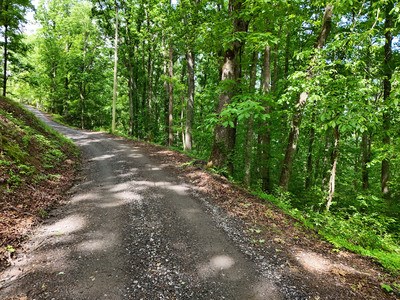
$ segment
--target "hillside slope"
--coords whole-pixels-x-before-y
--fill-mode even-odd
[[[8,259],[19,245],[32,225],[47,216],[48,209],[60,200],[61,195],[71,184],[78,159],[78,150],[71,141],[63,137],[40,121],[30,112],[17,103],[8,99],[0,97],[0,269],[7,265]]]

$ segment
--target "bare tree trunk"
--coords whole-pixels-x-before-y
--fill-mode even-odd
[[[385,105],[388,101],[391,93],[391,80],[393,71],[392,60],[392,45],[393,35],[392,31],[393,25],[393,16],[390,14],[394,6],[393,2],[389,1],[386,7],[385,14],[385,19],[384,30],[385,34],[384,57],[384,61],[383,65],[384,71],[383,87],[384,91],[383,100]],[[381,172],[381,190],[384,196],[389,196],[390,164],[390,159],[387,155],[382,161]],[[389,111],[384,111],[383,116],[383,143],[388,149],[391,142],[391,139],[389,134],[391,118]]]
[[[265,192],[270,193],[272,189],[271,190],[270,169],[270,162],[271,134],[270,125],[268,121],[264,121],[262,125],[262,130],[260,138],[261,156],[261,170],[262,190]],[[263,72],[262,85],[262,91],[264,95],[265,95],[271,92],[271,50],[270,46],[266,46],[264,50]],[[265,113],[268,114],[270,113],[271,109],[270,105],[266,104],[265,107]]]
[[[185,145],[185,135],[186,127],[185,122],[186,124],[185,115],[187,103],[186,95],[184,91],[180,91],[179,95],[180,99],[180,126],[181,140],[184,152],[186,150]],[[185,83],[185,76],[187,73],[187,64],[183,64],[182,66],[180,80],[180,82],[183,86]]]
[[[81,78],[81,81],[79,85],[80,94],[81,108],[81,129],[85,129],[85,115],[84,117],[85,111],[85,105],[86,91],[86,87],[85,80]],[[85,32],[84,39],[83,52],[82,73],[83,74],[87,73],[86,72],[86,58],[88,44],[87,46],[88,33],[86,32]],[[66,76],[66,85],[68,89],[68,76]],[[67,47],[67,48],[69,52],[69,47]]]
[[[114,52],[114,76],[113,91],[112,112],[112,133],[116,132],[115,131],[116,125],[116,111],[117,91],[118,86],[117,82],[117,78],[118,58],[118,7],[116,1],[115,2],[115,17],[116,21],[115,26],[115,31]]]
[[[168,98],[169,92],[169,85],[168,80],[165,79],[164,82],[165,96],[166,94],[164,107],[164,111],[165,121],[164,119],[166,139],[165,141],[167,145],[168,144],[169,130],[169,96]],[[164,34],[162,37],[163,55],[164,55],[163,64],[163,73],[166,79],[168,76],[168,62],[169,52],[167,46],[167,45]]]
[[[152,135],[154,125],[151,120],[151,119],[153,108],[153,62],[151,53],[152,51],[151,47],[149,45],[148,54],[148,63],[147,67],[148,71],[148,82],[147,103],[147,107],[146,114],[147,122],[149,125],[148,133],[149,141],[153,141],[153,133]]]
[[[339,129],[337,125],[334,129],[334,147],[332,153],[332,164],[331,168],[330,175],[328,190],[328,195],[326,205],[326,210],[329,211],[331,205],[335,191],[336,176],[337,170],[337,165],[339,154],[339,140],[340,138]]]
[[[271,83],[271,90],[274,91],[276,90],[276,86],[278,81],[279,69],[278,58],[279,60],[279,48],[280,44],[278,43],[276,43],[274,47],[274,51],[273,68],[274,72],[273,79]],[[282,24],[280,24],[278,34],[278,36],[281,36],[282,32]]]
[[[361,145],[362,149],[362,166],[361,170],[362,174],[362,186],[363,190],[365,190],[369,189],[369,177],[368,164],[370,163],[371,157],[371,142],[369,134],[365,131],[362,136],[362,141]]]
[[[132,137],[134,134],[134,108],[133,91],[134,79],[132,62],[128,62],[128,74],[129,72],[128,79],[128,88],[129,108],[129,133]],[[130,61],[130,57],[129,60]]]
[[[84,129],[84,116],[85,108],[84,110],[85,101],[84,90],[83,83],[80,83],[80,88],[79,86],[80,92],[81,109],[81,129]]]
[[[3,97],[6,97],[7,93],[7,82],[8,78],[7,77],[8,51],[8,25],[4,25],[4,36],[3,55],[4,62],[3,65],[3,89],[2,93]],[[6,11],[7,9],[7,4],[6,6]]]
[[[303,91],[300,95],[296,105],[296,109],[292,119],[291,128],[289,133],[288,142],[282,167],[279,182],[280,187],[284,190],[288,189],[293,162],[297,147],[303,110],[305,106],[309,95],[307,91]],[[331,29],[333,6],[329,4],[326,7],[323,19],[322,28],[315,45],[315,49],[321,49],[324,45],[328,35]],[[311,62],[308,72],[308,80],[313,76],[313,67]],[[313,61],[317,58],[315,57],[311,60]]]
[[[169,58],[168,69],[168,73],[170,80],[168,87],[168,100],[169,98],[168,107],[168,145],[171,146],[173,145],[173,138],[174,140],[173,131],[173,100],[174,102],[173,93],[173,81],[172,83],[173,77],[173,49],[171,44],[169,47]]]
[[[142,81],[141,90],[140,108],[141,128],[140,137],[145,140],[147,137],[148,128],[147,117],[147,101],[148,81],[147,72],[142,71],[141,76],[140,76]],[[142,49],[141,50],[142,70],[147,70],[146,55],[146,42],[143,40],[141,44]]]
[[[254,118],[252,113],[249,118],[246,133],[244,145],[244,165],[245,169],[244,184],[249,188],[251,184],[251,176],[252,158],[253,138],[254,132],[253,128],[254,122]],[[252,63],[250,71],[250,84],[249,88],[250,92],[254,91],[256,83],[256,73],[257,69],[258,53],[254,51],[252,55]]]
[[[311,126],[309,132],[309,142],[308,146],[307,163],[306,171],[305,190],[309,190],[312,184],[313,178],[313,149],[315,138],[315,129],[314,125],[316,116],[315,107],[316,103],[314,101],[314,110],[312,113],[311,122]]]
[[[185,128],[186,130],[185,123],[185,99],[184,95],[180,95],[181,99],[181,111],[180,116],[181,134],[181,138],[183,146],[183,150],[186,151],[185,136]]]
[[[195,56],[192,49],[189,49],[187,53],[187,61],[188,83],[188,99],[186,107],[186,117],[185,132],[184,149],[188,151],[192,151],[192,130],[194,114],[194,108],[195,86],[194,70],[195,64]]]
[[[137,93],[133,93],[133,91],[138,91],[138,83],[139,73],[137,68],[132,68],[133,74],[133,90],[132,89],[133,97],[133,113],[134,119],[132,119],[137,121],[133,123],[135,136],[138,137],[140,136],[138,120],[139,110],[140,112],[139,105],[139,101]],[[131,59],[135,59],[135,64],[133,64],[137,66],[139,65],[138,61],[138,57],[133,55]],[[138,53],[139,51],[139,47],[137,43],[134,48],[134,53]]]
[[[325,143],[323,156],[322,163],[321,172],[322,176],[321,183],[321,189],[324,190],[326,186],[328,179],[329,171],[328,173],[329,157],[329,152],[332,145],[331,142],[330,137],[331,139],[331,133],[329,130],[326,132],[325,139]]]

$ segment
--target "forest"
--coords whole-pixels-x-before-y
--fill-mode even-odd
[[[228,178],[266,201],[270,201],[321,235],[339,249],[344,248],[372,257],[393,273],[400,272],[400,125],[400,4],[394,0],[307,1],[303,0],[167,0],[40,0],[34,5],[28,0],[0,0],[1,89],[3,95],[35,106],[51,113],[60,122],[83,129],[108,131],[118,135],[167,146],[193,157],[193,162]],[[23,32],[28,11],[33,11],[39,28],[32,35]]]

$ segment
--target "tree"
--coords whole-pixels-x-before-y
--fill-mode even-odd
[[[220,95],[217,110],[217,114],[220,114],[226,106],[230,104],[234,95],[238,93],[237,85],[240,85],[241,68],[240,63],[240,54],[244,44],[243,41],[236,38],[231,44],[229,48],[225,50],[224,61],[221,71],[221,82],[223,85],[224,90]],[[221,168],[227,165],[229,173],[233,173],[233,163],[232,159],[235,142],[235,136],[236,134],[235,125],[232,121],[227,127],[222,124],[217,124],[214,131],[214,138],[209,164]],[[241,33],[246,32],[248,27],[248,21],[244,20],[242,14],[244,7],[244,1],[240,0],[229,0],[229,11],[230,15],[233,19],[233,36],[237,36]]]
[[[16,53],[21,52],[27,52],[23,42],[23,35],[20,27],[26,22],[25,17],[28,10],[32,8],[31,2],[28,0],[2,0],[0,3],[0,22],[2,39],[0,44],[3,49],[3,53],[2,88],[2,95],[7,96],[7,86],[9,66],[8,65],[11,60],[12,62]]]
[[[112,111],[112,131],[114,134],[116,127],[115,128],[116,119],[116,103],[117,99],[118,79],[117,75],[118,69],[118,33],[119,29],[118,22],[118,5],[116,1],[115,0],[114,6],[115,4],[115,29],[114,50],[114,73],[113,90]]]
[[[300,127],[302,119],[303,110],[307,102],[309,95],[308,91],[303,91],[299,96],[293,116],[285,154],[285,157],[282,166],[279,184],[282,189],[287,190],[288,188],[293,161],[295,152],[296,152],[298,140],[300,132]],[[332,16],[333,10],[333,6],[329,4],[326,7],[320,32],[314,47],[317,51],[321,49],[324,45],[331,29]],[[307,71],[307,78],[311,78],[313,75],[313,65],[317,58],[316,54],[313,58]]]
[[[118,97],[114,97],[115,117],[114,129],[139,139],[183,148],[202,160],[206,160],[236,181],[268,193],[275,193],[274,186],[278,185],[293,194],[293,204],[300,208],[318,210],[329,209],[334,213],[336,209],[359,205],[358,197],[382,196],[382,179],[387,178],[386,184],[396,194],[400,187],[398,183],[400,162],[394,151],[400,143],[397,127],[393,126],[400,118],[397,102],[399,91],[398,79],[399,51],[395,44],[399,37],[397,11],[397,1],[335,1],[335,15],[332,5],[316,1],[265,1],[261,0],[201,1],[181,0],[172,5],[170,0],[118,0],[118,50],[115,46],[115,0],[52,0],[39,7],[37,17],[43,26],[29,60],[35,65],[35,72],[20,72],[20,79],[27,73],[37,98],[47,109],[62,116],[65,121],[79,127],[112,129],[112,110],[113,78],[118,80]],[[9,89],[14,93],[13,80],[9,80]],[[118,76],[113,77],[113,67],[118,69]]]
[[[393,70],[392,53],[392,44],[393,38],[392,29],[394,24],[393,17],[392,12],[393,14],[394,5],[393,1],[388,1],[384,8],[385,16],[384,30],[385,42],[384,46],[383,75],[383,100],[385,104],[389,101],[391,92],[391,82]],[[382,161],[381,172],[381,190],[384,196],[389,196],[390,165],[390,159],[387,155]],[[389,111],[385,110],[383,114],[383,143],[387,150],[391,142],[389,133],[391,120],[390,113]],[[388,151],[388,155],[390,155],[390,151]]]
[[[41,100],[41,105],[52,112],[60,115],[68,122],[82,128],[91,128],[103,125],[107,122],[111,123],[111,115],[107,116],[110,111],[106,104],[109,100],[105,92],[112,93],[111,84],[105,77],[111,77],[107,74],[109,67],[108,50],[104,46],[104,40],[100,35],[99,29],[92,21],[92,5],[86,1],[65,0],[61,1],[49,1],[40,5],[37,10],[36,17],[42,27],[38,31],[37,36],[33,43],[34,52],[31,58],[37,71],[30,76],[29,80],[37,93],[37,99]]]

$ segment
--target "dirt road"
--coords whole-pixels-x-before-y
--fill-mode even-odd
[[[31,299],[228,299],[309,299],[307,288],[296,286],[290,281],[290,276],[282,277],[277,269],[278,262],[271,264],[272,257],[251,259],[251,247],[243,242],[241,225],[225,215],[206,200],[197,195],[191,187],[156,163],[140,149],[119,138],[113,138],[105,134],[74,130],[55,124],[36,112],[49,124],[76,142],[82,150],[84,158],[84,168],[81,181],[71,190],[71,197],[67,205],[55,210],[52,217],[38,230],[28,245],[30,249],[26,257],[20,259],[5,274],[2,279],[3,288],[0,292],[1,299],[17,295]]]

